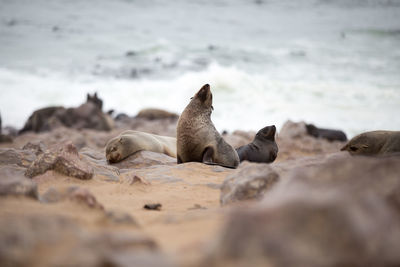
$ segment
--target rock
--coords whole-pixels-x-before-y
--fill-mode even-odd
[[[43,143],[44,142],[38,141],[40,142],[29,142],[23,146],[22,150],[30,150],[36,154],[34,155],[38,155],[41,154],[45,152],[47,148],[46,147]]]
[[[346,143],[342,141],[333,141],[331,142],[326,139],[319,138],[317,139],[307,134],[306,125],[304,122],[295,123],[291,121],[287,121],[282,127],[280,132],[278,134],[276,141],[279,148],[279,153],[276,161],[281,161],[285,159],[291,159],[300,157],[305,156],[326,154],[340,151],[340,149]]]
[[[38,198],[38,192],[36,183],[30,179],[27,179],[24,175],[24,169],[19,167],[13,166],[0,166],[0,196],[11,196],[9,195],[18,196],[25,196],[36,199]]]
[[[25,175],[32,178],[33,177],[44,173],[49,170],[54,170],[65,175],[75,177],[81,179],[91,179],[93,175],[93,169],[89,162],[87,162],[81,159],[75,146],[70,143],[66,143],[61,146],[56,147],[38,156],[37,158],[26,171]]]
[[[138,151],[120,162],[111,165],[117,167],[120,169],[124,169],[141,168],[150,166],[155,165],[175,165],[177,161],[176,158],[171,157],[162,153],[158,153],[150,151]]]
[[[223,205],[239,201],[255,199],[259,199],[263,197],[266,192],[271,189],[274,184],[279,181],[279,176],[269,165],[262,163],[242,163],[237,170],[226,178],[222,185],[221,190],[220,202]]]
[[[148,203],[150,204],[145,204],[143,208],[149,210],[159,210],[157,211],[161,210],[162,204],[158,203]]]
[[[119,177],[120,173],[119,168],[108,164],[103,151],[103,153],[102,153],[93,149],[86,147],[82,149],[81,149],[79,153],[86,159],[90,162],[93,168],[95,177],[98,178],[103,178],[103,180],[110,181],[119,181],[120,179]]]
[[[169,112],[161,109],[152,108],[148,108],[146,109],[142,109],[136,116],[136,118],[143,118],[149,120],[168,119],[176,119],[176,121],[179,117],[179,115],[174,113]]]
[[[28,119],[20,133],[23,133],[29,131],[39,132],[50,131],[60,127],[65,127],[79,129],[87,128],[102,131],[109,131],[115,126],[110,116],[102,112],[102,100],[98,98],[96,93],[93,97],[88,94],[87,97],[87,102],[76,108],[70,108],[66,109],[63,107],[50,107],[37,110]]]
[[[25,168],[29,167],[36,157],[34,153],[31,151],[27,150],[23,150],[11,148],[0,148],[0,165],[9,165],[14,164]]]
[[[0,134],[0,143],[11,143],[13,142],[13,138],[10,136],[2,134]]]
[[[61,124],[57,122],[53,119],[51,119],[55,114],[57,112],[61,113],[65,111],[65,108],[58,106],[54,106],[56,107],[49,107],[40,109],[33,112],[33,113],[28,119],[24,126],[20,131],[19,133],[24,133],[22,132],[30,131],[39,132],[48,131],[60,125]]]
[[[57,215],[50,215],[44,216],[36,214],[20,215],[11,214],[7,216],[0,216],[0,259],[2,266],[85,266],[89,267],[102,266],[154,266],[155,262],[159,263],[167,260],[158,251],[157,244],[151,239],[144,235],[130,231],[112,231],[108,230],[98,231],[91,231],[79,225],[74,221],[65,217]]]
[[[400,257],[398,253],[400,246],[400,230],[398,218],[394,216],[378,198],[371,196],[366,196],[355,201],[348,195],[337,194],[333,196],[329,194],[319,193],[317,198],[310,198],[306,192],[296,195],[282,196],[281,200],[265,199],[264,203],[245,209],[238,209],[230,215],[227,223],[224,227],[215,247],[204,266],[340,266],[394,266],[400,263]],[[271,204],[265,203],[271,200]]]
[[[223,231],[217,239],[215,245],[208,258],[202,263],[206,266],[365,266],[395,266],[400,264],[400,256],[397,252],[400,248],[400,181],[399,177],[400,167],[400,157],[382,158],[356,158],[337,156],[325,158],[322,163],[306,167],[296,167],[269,192],[262,201],[252,206],[236,208],[229,216]]]

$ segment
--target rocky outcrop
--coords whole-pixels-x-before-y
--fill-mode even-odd
[[[338,152],[345,143],[346,142],[340,141],[333,141],[331,142],[325,139],[321,138],[315,138],[307,133],[306,124],[303,122],[296,123],[291,121],[287,121],[282,127],[278,134],[276,141],[279,148],[279,153],[276,161],[278,161],[319,154],[324,154]]]
[[[204,262],[204,266],[366,266],[395,266],[400,264],[400,257],[397,252],[400,248],[400,218],[399,209],[400,181],[399,177],[400,167],[400,157],[394,157],[382,159],[370,158],[328,157],[323,163],[304,168],[299,167],[286,174],[286,178],[277,183],[261,202],[256,205],[236,208],[229,216],[228,220],[209,255]]]
[[[0,166],[0,196],[25,196],[36,199],[38,198],[38,192],[37,185],[33,180],[29,179],[24,176],[24,168],[19,167],[15,166]]]
[[[75,177],[81,179],[91,179],[93,176],[93,169],[89,162],[83,160],[78,153],[77,149],[72,143],[67,143],[48,150],[44,153],[38,156],[36,160],[30,165],[25,174],[25,175],[29,177],[33,177],[44,173],[49,170],[54,170],[65,175]]]
[[[39,132],[50,131],[60,127],[65,127],[69,128],[82,129],[86,128],[103,131],[110,131],[113,127],[113,122],[110,116],[102,112],[102,100],[98,98],[96,94],[93,96],[87,95],[87,102],[76,108],[66,108],[58,106],[56,107],[49,107],[37,110],[30,116],[24,126],[20,131],[20,133],[30,131]]]
[[[246,162],[241,164],[237,170],[226,178],[221,187],[221,192],[220,201],[222,205],[245,200],[259,199],[263,197],[266,192],[279,180],[279,176],[269,165],[262,163],[250,163]]]

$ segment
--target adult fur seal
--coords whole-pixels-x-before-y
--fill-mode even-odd
[[[306,129],[308,134],[317,138],[323,138],[328,140],[329,141],[347,141],[347,138],[344,132],[339,130],[329,129],[319,128],[312,124],[306,124]]]
[[[212,95],[209,84],[206,84],[196,93],[182,113],[178,121],[177,128],[177,158],[178,164],[181,163],[194,161],[197,162],[202,162],[206,164],[214,164],[226,167],[235,168],[239,165],[239,158],[235,149],[224,140],[215,128],[210,117],[213,109],[212,104]]]
[[[382,131],[376,131],[366,132],[356,136],[349,141],[341,150],[344,151],[344,150],[348,151],[353,155],[381,155],[395,153],[400,152],[400,131]]]
[[[252,162],[267,163],[271,163],[276,159],[278,151],[278,147],[275,141],[275,137],[276,129],[275,125],[265,127],[258,131],[253,141],[246,145],[240,147],[236,149],[241,162],[247,160]]]
[[[119,162],[129,156],[138,151],[144,150],[162,153],[166,154],[172,157],[176,157],[176,138],[164,136],[156,135],[148,133],[136,131],[129,130],[123,132],[118,136],[109,140],[106,146],[106,157],[108,162],[113,163]]]

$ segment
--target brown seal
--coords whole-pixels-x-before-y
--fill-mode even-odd
[[[265,127],[258,131],[253,141],[246,145],[240,147],[236,149],[239,156],[241,162],[245,160],[252,162],[267,163],[271,163],[276,159],[278,151],[278,147],[275,141],[275,137],[276,129],[275,125]]]
[[[385,131],[381,130],[377,131],[366,132],[356,136],[349,141],[341,150],[343,151],[345,150],[349,151],[353,155],[382,155],[387,154],[396,153],[400,152],[400,131]]]
[[[109,140],[106,146],[106,155],[107,161],[111,163],[115,163],[120,161],[126,158],[136,152],[143,150],[161,153],[163,153],[172,157],[176,157],[176,138],[166,136],[162,136],[143,132],[129,130],[121,133],[120,135]]]
[[[347,141],[347,138],[344,132],[340,130],[330,129],[319,128],[312,124],[306,124],[306,129],[308,134],[317,138],[323,138],[328,140],[329,141]]]
[[[178,121],[177,128],[177,154],[178,164],[181,163],[194,161],[209,164],[214,164],[226,167],[235,168],[239,165],[239,158],[235,149],[224,140],[218,132],[212,122],[210,117],[213,109],[212,104],[212,94],[210,90],[210,86],[206,84],[196,93],[182,113]]]

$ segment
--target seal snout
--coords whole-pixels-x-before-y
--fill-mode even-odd
[[[261,135],[268,139],[274,140],[275,139],[276,127],[275,125],[270,125],[272,126],[267,126],[260,130],[259,133],[263,134]]]

